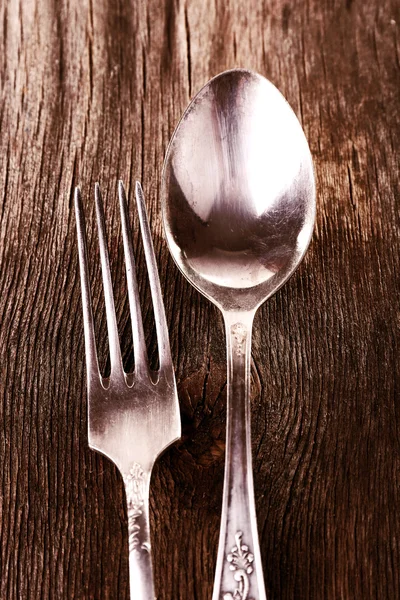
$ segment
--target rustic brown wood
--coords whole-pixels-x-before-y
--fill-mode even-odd
[[[128,598],[127,532],[122,479],[110,462],[88,449],[83,333],[72,195],[74,185],[81,185],[87,211],[99,349],[102,365],[106,365],[107,347],[92,199],[94,182],[99,179],[104,193],[118,314],[127,364],[132,364],[116,187],[120,177],[132,192],[135,177],[143,181],[160,266],[182,410],[183,439],[157,462],[152,482],[151,509],[158,600],[211,599],[222,490],[225,423],[225,351],[222,321],[218,312],[177,274],[162,236],[159,195],[162,162],[168,140],[190,97],[212,76],[229,67],[246,66],[266,75],[282,90],[303,124],[314,157],[318,190],[318,215],[314,239],[303,265],[290,281],[260,310],[256,320],[252,363],[255,481],[261,545],[269,600],[310,599],[400,599],[400,545],[399,274],[399,177],[396,151],[399,146],[399,3],[395,0],[296,0],[286,3],[276,0],[152,0],[137,2],[96,0],[3,0],[0,4],[1,55],[0,156],[0,336],[1,344],[0,527],[1,600],[119,599]],[[146,329],[153,361],[155,339],[151,332],[151,312],[146,310]],[[148,307],[143,258],[138,258],[142,295]]]

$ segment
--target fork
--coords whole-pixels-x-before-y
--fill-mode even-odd
[[[166,322],[158,273],[141,185],[136,181],[135,193],[155,319],[159,359],[159,371],[151,371],[148,362],[140,305],[131,232],[124,186],[120,180],[118,186],[128,292],[132,327],[135,366],[133,373],[125,373],[122,361],[114,302],[105,228],[104,210],[99,184],[95,185],[95,200],[110,355],[111,370],[108,378],[102,377],[98,364],[89,278],[88,255],[84,212],[79,187],[75,191],[75,202],[87,370],[88,404],[88,430],[89,446],[111,459],[119,469],[125,485],[128,521],[130,600],[152,600],[155,596],[150,544],[149,503],[149,489],[152,468],[157,458],[164,449],[178,439],[181,431],[178,400]]]

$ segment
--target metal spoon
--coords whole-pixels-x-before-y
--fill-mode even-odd
[[[252,472],[249,389],[250,383],[251,331],[254,314],[258,307],[280,288],[297,267],[309,244],[315,217],[315,188],[311,156],[305,136],[294,113],[278,90],[265,78],[248,70],[236,69],[221,74],[211,80],[190,103],[175,131],[169,146],[164,164],[162,190],[163,220],[169,248],[180,270],[194,286],[222,310],[226,328],[228,365],[227,434],[224,491],[218,555],[212,600],[262,600],[266,598],[257,529]]]

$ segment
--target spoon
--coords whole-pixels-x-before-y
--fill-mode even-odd
[[[163,220],[167,241],[174,260],[187,279],[222,311],[226,330],[228,363],[226,457],[220,536],[213,595],[213,600],[265,600],[266,596],[257,530],[252,469],[250,418],[250,368],[252,323],[257,308],[284,284],[303,258],[311,237],[315,216],[315,188],[311,154],[299,121],[281,93],[265,78],[249,70],[235,69],[220,74],[207,83],[190,103],[175,131],[168,148],[163,170],[162,193]]]

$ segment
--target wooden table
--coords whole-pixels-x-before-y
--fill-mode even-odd
[[[0,216],[1,428],[0,442],[1,600],[128,599],[127,523],[122,480],[112,463],[88,449],[83,331],[73,203],[73,186],[80,184],[87,213],[98,344],[102,367],[107,368],[107,343],[93,206],[93,183],[100,181],[105,199],[118,316],[126,367],[133,367],[116,181],[122,177],[132,197],[135,178],[143,182],[159,263],[181,406],[183,438],[158,461],[152,481],[151,514],[158,600],[210,600],[218,538],[224,462],[226,362],[222,316],[181,277],[170,258],[162,233],[159,194],[162,163],[169,138],[190,98],[212,75],[237,65],[257,70],[275,83],[292,105],[304,128],[314,158],[318,193],[318,213],[314,237],[306,258],[292,279],[261,309],[256,317],[252,361],[252,391],[254,470],[260,538],[269,600],[395,600],[400,598],[400,536],[399,271],[399,90],[399,5],[396,0],[290,1],[192,0],[107,1],[3,0],[0,6],[1,56]],[[153,363],[156,353],[142,253],[138,259],[148,344]]]

